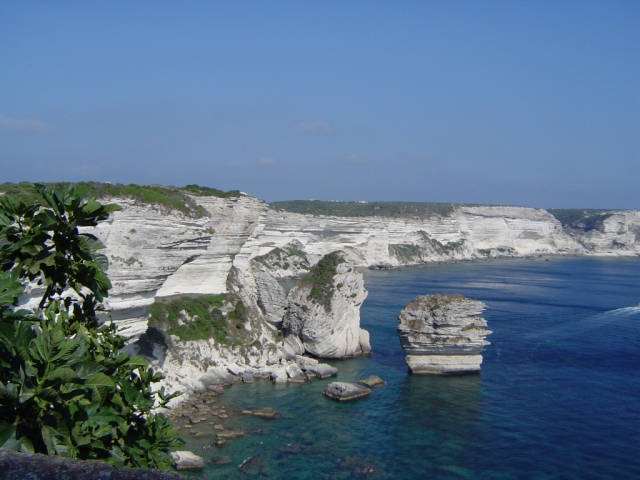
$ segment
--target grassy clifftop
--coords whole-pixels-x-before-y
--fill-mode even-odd
[[[181,212],[192,217],[206,216],[205,210],[186,194],[201,196],[212,196],[222,198],[237,197],[241,195],[238,190],[224,191],[209,187],[205,187],[193,184],[182,187],[165,186],[157,185],[116,184],[96,182],[55,182],[45,184],[48,186],[65,188],[70,185],[74,185],[78,193],[84,197],[102,198],[107,197],[126,197],[134,199],[137,203],[158,205]],[[19,201],[32,202],[38,198],[31,182],[21,182],[17,183],[0,183],[0,193]]]
[[[592,230],[604,231],[604,220],[612,215],[611,210],[593,209],[548,209],[547,211],[553,215],[565,228],[582,230],[586,232]]]
[[[454,211],[454,204],[446,203],[406,202],[345,202],[310,200],[275,201],[269,204],[272,209],[281,210],[293,213],[349,217],[369,217],[374,216],[398,218],[405,217],[417,217],[448,216]]]

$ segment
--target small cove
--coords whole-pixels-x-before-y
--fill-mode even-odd
[[[628,478],[640,476],[637,401],[640,396],[640,308],[634,307],[640,300],[640,259],[555,258],[440,265],[431,268],[364,272],[368,297],[362,307],[362,326],[371,332],[372,355],[328,363],[339,367],[339,381],[356,381],[374,373],[389,382],[361,401],[341,404],[319,394],[332,379],[316,380],[301,385],[275,384],[265,381],[231,387],[214,399],[213,409],[224,407],[227,418],[211,417],[194,428],[209,436],[195,438],[183,428],[181,434],[191,450],[209,460],[229,462],[225,465],[210,465],[195,476],[203,478],[244,478],[248,476],[301,479],[367,478],[402,479],[439,478],[447,479],[524,478]],[[420,293],[458,293],[484,301],[489,307],[484,315],[494,333],[488,337],[492,344],[485,349],[482,375],[452,377],[409,376],[396,333],[396,315],[407,302]],[[203,450],[202,446],[212,444],[215,423],[242,430],[245,435],[231,439],[222,447]],[[281,415],[274,420],[239,415],[235,412],[250,407],[275,407]],[[236,467],[249,456],[257,457],[246,474],[239,472]]]

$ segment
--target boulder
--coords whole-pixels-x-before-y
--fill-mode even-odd
[[[304,373],[296,363],[288,365],[285,369],[290,382],[299,383],[304,383],[306,377]]]
[[[294,358],[301,354],[305,353],[305,349],[303,343],[297,335],[287,335],[284,340],[283,348],[286,354],[290,355]]]
[[[490,343],[484,339],[491,332],[486,329],[486,320],[480,316],[486,305],[479,301],[452,294],[420,295],[406,305],[401,311],[398,317],[398,330],[402,347],[407,353],[406,360],[412,374],[462,374],[479,372],[482,359],[481,353],[485,345]]]
[[[295,359],[297,363],[300,367],[301,369],[305,370],[308,368],[319,364],[318,360],[300,355],[296,355]]]
[[[323,390],[322,394],[330,398],[341,401],[345,401],[354,400],[369,395],[372,391],[368,388],[356,383],[332,382]]]
[[[371,375],[365,379],[359,381],[358,383],[364,386],[371,388],[379,386],[386,384],[387,383],[378,376],[374,375]]]
[[[338,373],[338,369],[327,364],[321,363],[308,367],[305,371],[313,373],[317,377],[321,379],[327,378],[335,375]]]
[[[288,381],[288,375],[286,370],[287,369],[283,367],[273,370],[271,374],[271,379],[276,383],[284,383]]]
[[[171,459],[176,470],[202,470],[204,467],[204,462],[203,458],[197,455],[190,451],[177,451],[171,453]]]
[[[245,369],[246,368],[241,367],[234,363],[230,363],[227,367],[228,372],[235,376],[241,376]]]

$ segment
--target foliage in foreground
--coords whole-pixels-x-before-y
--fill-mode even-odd
[[[170,465],[168,449],[182,445],[168,419],[151,411],[157,397],[161,406],[175,396],[151,388],[163,377],[151,369],[143,358],[119,353],[126,340],[117,334],[115,325],[101,323],[97,316],[98,305],[107,295],[111,284],[105,273],[107,265],[106,258],[97,252],[104,247],[95,236],[79,232],[78,227],[94,226],[119,207],[83,199],[71,186],[64,189],[34,185],[41,202],[28,204],[0,197],[0,449],[103,460],[115,466],[166,468]],[[17,310],[16,306],[28,280],[45,291],[35,311]]]
[[[50,187],[57,187],[63,189],[73,186],[77,194],[82,197],[102,198],[120,196],[134,199],[137,203],[158,205],[168,209],[175,210],[192,217],[201,217],[206,215],[206,211],[185,193],[200,196],[212,196],[222,198],[237,197],[241,195],[238,190],[224,191],[213,188],[200,186],[193,184],[182,187],[165,186],[157,185],[115,184],[95,182],[80,182],[74,183],[59,182],[46,185]],[[30,182],[21,182],[17,184],[11,183],[0,184],[0,190],[6,197],[29,204],[39,201],[38,195]]]

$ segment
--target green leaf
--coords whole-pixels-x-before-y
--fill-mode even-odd
[[[0,450],[19,451],[22,441],[17,439],[16,438],[16,425],[10,425],[0,429]]]
[[[105,368],[99,364],[95,362],[89,361],[83,361],[78,363],[74,366],[76,373],[77,377],[81,379],[87,379],[97,373],[101,372],[105,370]]]
[[[50,372],[46,380],[60,380],[66,382],[76,379],[77,377],[75,370],[69,367],[60,367]]]
[[[85,385],[91,387],[93,390],[93,400],[98,402],[101,404],[105,401],[106,397],[111,390],[115,387],[115,383],[107,376],[103,373],[97,373],[89,378],[85,383]]]
[[[56,455],[56,445],[55,436],[59,433],[52,427],[47,425],[43,425],[41,430],[42,438],[44,443],[47,450],[47,455]]]

